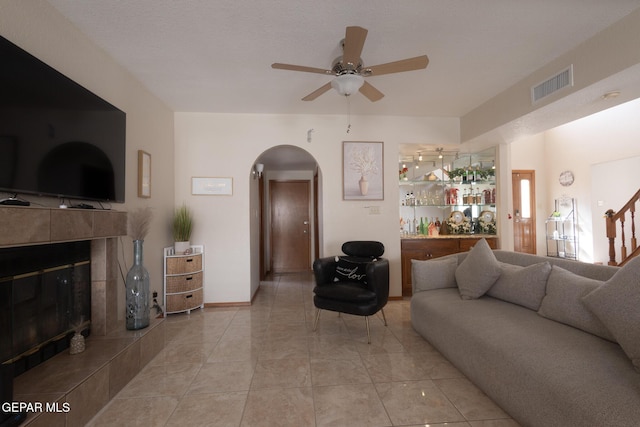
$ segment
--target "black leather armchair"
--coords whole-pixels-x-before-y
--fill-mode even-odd
[[[314,305],[318,308],[313,329],[316,330],[321,310],[327,310],[361,316],[365,316],[368,342],[371,342],[368,316],[381,311],[385,327],[387,323],[383,308],[387,304],[389,293],[389,264],[387,259],[381,258],[384,252],[384,246],[381,242],[371,241],[352,241],[342,244],[342,250],[346,256],[321,258],[314,261],[313,268],[316,284],[314,291]]]

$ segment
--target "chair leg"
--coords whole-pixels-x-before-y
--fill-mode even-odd
[[[369,323],[369,317],[367,316],[365,316],[366,325],[368,341],[368,344],[371,344],[370,328]]]
[[[317,309],[317,311],[314,322],[313,331],[315,332],[317,329],[318,322],[320,317],[320,314],[321,310],[319,309]]]
[[[386,325],[387,327],[387,322],[386,317],[384,311],[384,310],[382,307],[381,311],[385,327]]]

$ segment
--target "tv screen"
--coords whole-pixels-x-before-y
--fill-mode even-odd
[[[125,113],[4,38],[0,37],[0,192],[12,194],[26,193],[72,199],[117,202],[125,202],[125,187],[126,117]]]

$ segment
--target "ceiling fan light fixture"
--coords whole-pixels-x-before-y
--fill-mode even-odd
[[[337,75],[331,82],[331,87],[336,90],[339,94],[344,96],[348,96],[356,92],[361,88],[364,83],[364,78],[357,74],[346,73],[348,74]]]

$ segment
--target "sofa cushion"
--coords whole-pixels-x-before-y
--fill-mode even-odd
[[[492,287],[488,290],[487,295],[537,311],[540,307],[542,300],[545,295],[548,277],[551,271],[551,266],[549,262],[543,262],[525,267],[499,262],[501,270],[501,275]]]
[[[453,256],[444,257],[428,260],[411,260],[412,281],[414,292],[445,288],[456,288],[455,272],[458,265],[457,257]]]
[[[640,372],[640,256],[627,263],[610,279],[601,286],[582,298],[584,303],[600,320],[611,333],[631,360],[636,370]]]
[[[550,273],[547,283],[546,295],[542,301],[538,314],[549,319],[574,327],[609,340],[615,341],[613,336],[602,323],[587,307],[583,302],[581,298],[601,286],[604,282],[580,276],[554,265]]]
[[[336,258],[336,270],[335,281],[345,281],[358,282],[366,285],[367,283],[366,267],[373,259],[351,256],[341,256]]]
[[[466,258],[460,263],[455,272],[455,277],[462,299],[473,299],[478,298],[487,292],[491,286],[495,283],[501,273],[500,266],[488,243],[485,239],[480,239],[473,247]]]

